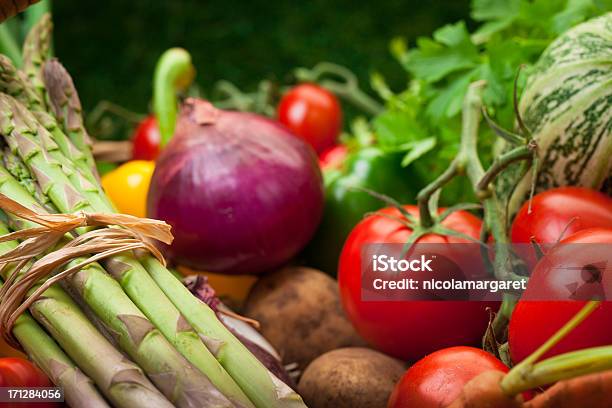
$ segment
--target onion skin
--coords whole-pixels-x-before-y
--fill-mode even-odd
[[[254,114],[219,110],[206,101],[190,98],[183,103],[174,136],[158,159],[149,190],[147,211],[149,217],[165,220],[172,226],[175,239],[167,254],[173,261],[191,267],[214,272],[233,274],[258,274],[284,264],[301,250],[314,234],[322,215],[324,195],[323,182],[314,151],[306,143],[292,135],[282,126],[271,120]]]

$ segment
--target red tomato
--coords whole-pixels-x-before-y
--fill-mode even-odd
[[[345,244],[340,257],[338,278],[342,302],[348,316],[357,330],[365,340],[384,352],[405,360],[414,361],[433,351],[452,346],[463,345],[474,345],[479,343],[486,329],[488,321],[487,307],[495,306],[498,302],[426,301],[361,301],[361,257],[362,245],[370,243],[405,243],[413,231],[395,219],[375,214],[364,219],[352,230]],[[445,227],[475,238],[479,237],[481,226],[481,220],[466,211],[456,211],[443,222]],[[460,238],[431,234],[419,238],[418,243],[467,243],[472,242]],[[393,217],[402,217],[396,208],[387,208],[379,211]],[[418,219],[418,210],[416,206],[404,206],[414,217]],[[414,296],[418,299],[419,293],[415,291]]]
[[[51,387],[52,385],[50,381],[44,373],[39,368],[29,361],[21,358],[8,357],[6,358],[0,358],[0,387]]]
[[[283,96],[278,106],[278,120],[287,127],[296,135],[304,139],[319,153],[336,144],[336,140],[340,132],[342,121],[342,114],[340,104],[335,96],[327,90],[314,84],[304,83],[293,88]]]
[[[161,138],[156,118],[151,115],[142,120],[135,131],[133,138],[133,160],[155,160],[160,152],[160,144]]]
[[[388,402],[388,408],[437,408],[447,406],[457,398],[465,384],[482,372],[494,370],[504,372],[510,371],[502,362],[490,354],[480,349],[469,347],[458,346],[439,350],[423,358],[409,368],[397,384]]]
[[[21,358],[8,357],[6,358],[0,358],[0,387],[52,387],[53,385],[45,374],[37,367],[29,361]],[[48,408],[61,406],[61,403],[19,403],[2,403],[0,406],[8,408]]]
[[[563,240],[548,252],[536,266],[522,300],[515,307],[509,324],[509,346],[512,359],[517,364],[533,352],[549,338],[579,311],[584,306],[585,301],[571,301],[572,292],[568,291],[570,281],[576,282],[585,279],[585,267],[596,261],[595,256],[601,256],[601,246],[581,246],[564,244],[612,244],[612,229],[593,228],[580,231]],[[592,314],[546,354],[544,358],[579,349],[612,344],[612,302],[606,300]],[[598,283],[599,291],[609,287],[612,276],[611,261],[603,266],[601,279]],[[526,299],[535,294],[541,300],[545,295],[555,299],[565,296],[569,300],[542,301]],[[589,290],[588,295],[595,289],[590,285],[584,284],[577,287]],[[612,294],[606,293],[608,298]]]
[[[344,145],[336,145],[322,152],[319,157],[319,164],[322,170],[331,169],[339,169],[346,158],[348,154],[348,148]]]
[[[576,232],[584,229],[597,227],[612,228],[612,199],[600,192],[580,187],[561,187],[536,194],[533,199],[530,213],[528,203],[524,204],[514,219],[511,230],[511,239],[513,243],[522,243],[529,244],[533,238],[538,244],[553,244],[560,241],[563,237],[567,237]],[[537,262],[533,249],[529,246],[517,250],[532,268]]]

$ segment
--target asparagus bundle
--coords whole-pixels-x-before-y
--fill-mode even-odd
[[[34,303],[30,309],[33,315],[47,330],[72,359],[80,362],[79,367],[95,381],[99,388],[114,405],[122,407],[136,406],[149,403],[157,407],[171,407],[170,402],[161,395],[143,374],[140,368],[126,358],[96,330],[74,303],[60,288],[55,286],[48,289],[40,299]],[[47,336],[36,335],[42,339],[41,343],[33,343],[37,337],[24,337],[31,331],[32,323],[28,315],[22,315],[13,328],[14,333],[33,360],[39,362],[44,360],[36,357],[36,351],[45,348],[54,349],[53,344]],[[64,369],[62,365],[75,367],[70,360],[55,352],[61,359],[46,361],[40,365],[54,382]],[[77,395],[77,400],[92,395],[86,382],[80,381],[56,383],[65,387],[67,395],[72,394]],[[6,252],[18,245],[13,242],[2,243],[2,252]],[[8,232],[6,227],[3,223],[0,227],[0,233]],[[5,267],[2,271],[5,278],[11,276]],[[43,331],[37,325],[37,332]],[[96,364],[100,359],[104,364]],[[26,328],[19,328],[25,324]],[[3,179],[2,186],[6,185]]]
[[[104,261],[104,267],[92,262],[61,283],[82,307],[83,311],[60,287],[52,286],[29,307],[33,315],[47,330],[78,367],[93,380],[98,388],[114,406],[208,406],[271,407],[304,406],[299,396],[267,370],[223,325],[208,306],[194,297],[156,258],[146,255],[139,259],[127,252]],[[6,145],[0,170],[0,193],[41,214],[51,210],[65,213],[86,212],[113,213],[114,209],[100,186],[90,150],[91,144],[83,126],[80,103],[71,78],[59,63],[46,60],[51,19],[45,17],[29,36],[24,47],[27,52],[27,75],[15,69],[7,58],[0,58],[0,134]],[[76,334],[74,324],[61,320],[52,308],[59,306],[81,324]],[[32,227],[31,223],[8,213],[12,228],[18,230]],[[68,269],[87,260],[78,258],[65,265]],[[133,360],[128,362],[114,346],[117,346]],[[106,356],[121,355],[121,364]],[[77,234],[86,233],[90,228],[78,228]],[[16,332],[20,325],[14,325],[13,332],[21,342]],[[84,341],[84,332],[94,340]],[[81,389],[76,395],[85,395]],[[109,333],[110,341],[103,336]]]

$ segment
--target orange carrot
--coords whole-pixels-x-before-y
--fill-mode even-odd
[[[486,371],[473,379],[465,385],[461,394],[448,408],[574,408],[578,407],[599,408],[612,408],[612,370],[603,372],[586,375],[558,382],[528,402],[523,403],[521,397],[509,397],[501,390],[500,383],[505,374],[495,371]]]
[[[612,370],[582,376],[571,379],[558,382],[543,393],[537,396],[532,400],[524,404],[524,408],[573,408],[577,407],[600,408],[608,408],[612,407]]]
[[[486,371],[475,377],[464,386],[462,392],[448,408],[523,408],[522,396],[508,397],[501,389],[500,383],[505,374],[499,371]]]

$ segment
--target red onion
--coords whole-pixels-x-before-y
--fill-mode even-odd
[[[206,101],[189,98],[182,106],[173,137],[158,159],[148,195],[148,216],[166,221],[172,226],[175,239],[168,251],[169,258],[187,266],[208,271],[238,274],[256,274],[282,265],[300,251],[313,235],[322,215],[324,191],[316,156],[309,146],[274,121],[254,114],[219,110]]]

